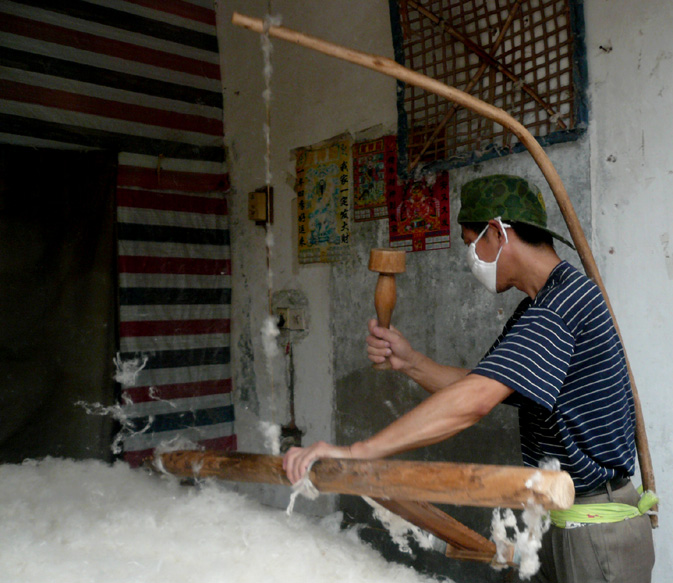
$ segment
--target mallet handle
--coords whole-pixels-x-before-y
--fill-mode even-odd
[[[375,296],[374,301],[379,325],[386,328],[390,327],[392,312],[396,303],[396,282],[394,274],[380,273],[379,274],[375,290]],[[371,366],[377,370],[390,370],[392,366],[387,358],[383,363],[375,363]]]

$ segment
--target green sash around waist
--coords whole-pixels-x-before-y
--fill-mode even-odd
[[[571,508],[564,510],[550,510],[551,523],[560,528],[566,528],[566,523],[589,524],[595,524],[619,522],[645,514],[660,500],[654,492],[646,491],[641,496],[637,506],[614,502],[591,504],[574,504]]]

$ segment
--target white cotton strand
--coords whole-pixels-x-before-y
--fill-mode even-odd
[[[507,534],[507,528],[516,528],[517,525],[515,516],[511,509],[505,509],[503,512],[499,507],[493,510],[491,526],[491,538],[496,546],[496,562],[503,565],[507,563],[511,548],[514,542]]]
[[[280,351],[276,339],[280,333],[277,323],[276,317],[268,314],[265,318],[262,328],[262,339],[264,352],[267,358],[267,364],[271,367],[271,360],[279,355]]]
[[[272,96],[271,85],[271,77],[273,72],[273,68],[271,62],[271,55],[273,51],[273,47],[268,32],[270,26],[280,26],[282,19],[278,16],[267,15],[264,20],[264,33],[260,36],[264,62],[263,71],[265,86],[262,94],[267,112],[267,121],[264,123],[263,128],[266,146],[265,153],[265,164],[266,184],[271,185],[272,179],[270,153],[270,146],[271,140],[270,133],[270,129],[268,121]]]
[[[126,409],[127,403],[120,405],[119,404],[107,406],[100,403],[90,403],[83,401],[77,401],[74,405],[84,408],[88,415],[108,416],[119,422],[121,429],[114,438],[111,445],[111,452],[117,455],[122,453],[122,444],[124,439],[129,436],[141,434],[147,431],[153,421],[154,417],[150,416],[145,427],[139,431],[134,431],[134,425],[133,421],[129,416]]]
[[[275,243],[273,232],[269,225],[267,225],[265,240],[266,246],[270,249],[274,247]]]
[[[122,423],[126,420],[127,416],[122,405],[113,405],[107,406],[100,403],[91,403],[83,401],[77,401],[74,405],[84,408],[87,414],[101,416],[109,416]]]
[[[271,15],[267,14],[264,19],[264,31],[266,35],[268,33],[269,27],[274,26],[274,27],[281,26],[282,22],[282,15]]]
[[[544,533],[548,530],[550,523],[548,512],[540,505],[530,504],[525,507],[522,516],[525,527],[523,531],[519,529],[515,516],[511,509],[494,509],[491,527],[492,539],[496,545],[496,562],[504,566],[513,553],[513,561],[518,565],[519,577],[522,581],[528,579],[539,571],[540,563],[538,555]],[[508,528],[513,532],[512,536],[508,536]]]
[[[542,481],[542,474],[538,471],[539,472],[535,472],[525,483],[525,486],[527,489],[531,489]]]
[[[533,576],[539,570],[540,564],[538,554],[541,547],[543,534],[550,528],[550,521],[549,514],[541,505],[531,504],[526,505],[522,514],[522,518],[525,526],[524,530],[518,534],[515,547],[515,553],[520,557],[519,562],[519,577],[524,580]]]
[[[560,471],[561,469],[560,461],[556,458],[550,457],[545,457],[540,461],[539,465],[540,469],[556,471]]]
[[[183,436],[178,436],[170,440],[162,442],[154,449],[152,464],[153,468],[160,473],[168,474],[163,465],[161,454],[177,451],[189,450],[194,451],[203,451],[204,447]],[[203,465],[203,459],[200,463],[194,462],[192,465],[192,470],[195,476],[199,473]]]
[[[273,46],[268,33],[270,26],[280,26],[282,19],[280,16],[275,16],[267,15],[264,19],[263,33],[260,38],[264,60],[263,72],[264,78],[267,83],[267,89],[273,71],[271,63],[271,55],[273,51]]]
[[[296,483],[292,485],[292,493],[289,500],[289,503],[286,509],[286,513],[289,517],[293,514],[295,502],[299,495],[306,497],[310,500],[314,500],[318,498],[319,492],[310,479],[310,472],[311,468],[315,462],[311,462],[302,478]]]
[[[265,166],[265,172],[266,186],[271,185],[273,177],[271,170],[270,147],[270,128],[266,121],[263,125],[263,131],[265,136],[265,140],[267,145],[264,156]]]
[[[91,403],[83,401],[76,401],[75,405],[83,408],[88,415],[107,416],[118,422],[121,428],[115,436],[111,445],[111,451],[115,454],[121,454],[123,450],[123,442],[130,437],[144,434],[150,430],[155,419],[155,415],[148,415],[146,425],[139,430],[135,430],[135,423],[133,409],[134,405],[129,397],[122,393],[122,404],[104,405],[100,403]],[[184,449],[196,449],[198,446],[186,438],[180,436],[160,443],[155,450],[162,452]],[[176,403],[166,400],[161,400],[154,386],[149,388],[149,396],[156,401],[160,401],[172,409],[177,409]],[[147,361],[147,356],[139,365],[139,359],[135,359],[133,366],[134,370],[125,370],[124,374],[135,375],[144,367]],[[128,362],[122,364],[128,366]],[[120,361],[115,360],[115,364]]]

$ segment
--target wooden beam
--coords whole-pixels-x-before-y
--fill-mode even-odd
[[[386,499],[420,501],[469,506],[522,508],[531,501],[548,509],[570,508],[574,500],[574,488],[570,476],[565,472],[509,466],[391,460],[320,459],[310,469],[310,479],[319,492],[356,495]],[[181,477],[211,477],[232,481],[290,485],[283,469],[281,456],[213,451],[176,451],[157,455],[153,467]]]

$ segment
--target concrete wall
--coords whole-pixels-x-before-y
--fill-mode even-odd
[[[423,393],[395,373],[374,373],[364,355],[365,321],[374,315],[373,294],[376,276],[366,269],[369,249],[387,244],[386,221],[353,225],[351,257],[339,264],[297,266],[293,226],[293,148],[312,144],[347,131],[396,131],[395,84],[391,79],[280,41],[274,41],[271,116],[271,166],[275,196],[274,246],[271,261],[274,293],[291,290],[307,302],[308,333],[291,339],[292,357],[277,357],[269,374],[259,333],[269,304],[265,231],[247,219],[247,192],[265,184],[262,54],[259,36],[229,24],[233,10],[261,18],[269,3],[237,0],[219,6],[225,86],[225,115],[232,179],[233,330],[232,343],[239,443],[242,451],[264,451],[258,420],[288,423],[288,385],[295,391],[297,423],[305,432],[304,443],[322,439],[349,442],[370,434],[419,401]],[[589,135],[579,141],[546,149],[565,183],[595,254],[618,318],[643,400],[660,492],[667,495],[667,442],[671,436],[663,392],[672,365],[666,357],[666,332],[672,322],[673,243],[669,243],[671,165],[670,142],[671,69],[673,44],[663,29],[671,16],[666,0],[648,0],[644,3],[592,2],[586,11],[591,107]],[[521,296],[517,291],[493,298],[466,275],[464,252],[456,222],[459,185],[477,175],[503,171],[525,175],[543,187],[553,228],[566,233],[560,214],[533,160],[525,153],[451,172],[453,245],[451,249],[409,254],[407,272],[398,277],[398,303],[392,320],[416,346],[442,362],[471,365],[481,356]],[[357,4],[342,0],[328,3],[276,1],[271,5],[286,26],[358,49],[393,57],[387,1],[380,0]],[[502,406],[479,425],[450,442],[414,453],[413,457],[497,463],[518,463],[518,438],[514,413]],[[662,583],[673,562],[665,543],[672,534],[666,513],[656,537],[658,557],[655,581]],[[455,508],[456,517],[485,533],[490,519],[482,512]],[[287,491],[249,487],[269,503],[281,505],[287,502]],[[334,509],[335,500],[322,496],[315,504],[302,503],[303,510],[320,514]],[[343,509],[357,517],[363,510],[344,498]],[[562,256],[579,267],[579,258],[558,246]]]
[[[655,533],[657,561],[654,580],[659,583],[669,580],[673,565],[671,510],[673,463],[670,380],[673,375],[673,361],[670,356],[673,322],[673,233],[671,226],[673,215],[673,40],[667,29],[673,20],[673,5],[666,0],[651,0],[635,3],[623,0],[586,3],[588,60],[590,73],[592,185],[594,252],[616,313],[641,398],[661,504],[660,527]]]

